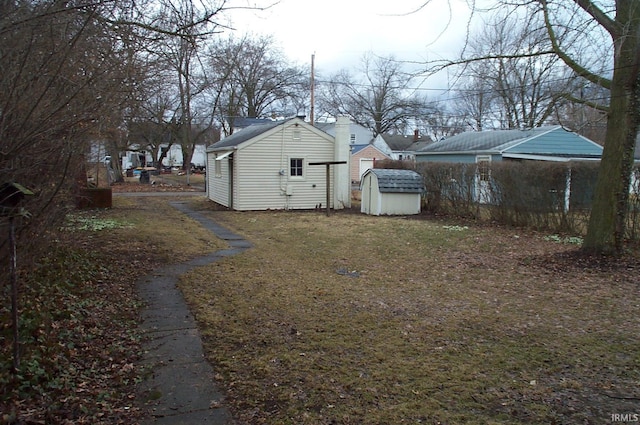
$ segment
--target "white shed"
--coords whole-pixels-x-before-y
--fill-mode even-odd
[[[373,215],[401,215],[420,214],[421,198],[424,188],[423,178],[419,173],[410,170],[388,169],[370,169],[364,173],[361,182],[361,213]]]

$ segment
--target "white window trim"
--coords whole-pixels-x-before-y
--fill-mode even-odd
[[[234,151],[228,151],[221,154],[217,154],[216,152],[216,155],[214,163],[214,177],[218,178],[222,178],[222,160],[230,156],[233,152]]]
[[[292,156],[287,158],[287,176],[290,181],[301,181],[306,180],[306,177],[308,165],[306,157],[302,156]],[[291,176],[291,160],[298,159],[302,160],[302,176]]]

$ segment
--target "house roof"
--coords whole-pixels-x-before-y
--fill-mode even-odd
[[[353,144],[355,145],[350,145],[351,149],[351,154],[355,154],[369,146],[373,146],[369,144]]]
[[[234,132],[233,134],[211,145],[207,148],[207,152],[212,152],[216,151],[233,149],[240,144],[256,137],[288,121],[289,120],[281,120],[279,121],[272,121],[267,123],[251,125],[239,131]]]
[[[371,143],[367,143],[369,144],[356,144],[350,145],[352,155],[357,153],[369,147],[373,148],[374,149],[386,157],[389,157],[377,147]]]
[[[417,154],[449,154],[454,153],[459,154],[463,153],[472,154],[484,153],[491,154],[502,154],[503,157],[522,158],[529,156],[537,156],[539,159],[557,157],[600,158],[602,151],[602,146],[561,126],[549,126],[523,130],[500,130],[477,132],[465,132],[439,142],[431,144],[418,151]]]
[[[362,182],[368,173],[374,174],[377,178],[378,182],[378,188],[381,193],[421,193],[424,189],[424,184],[422,176],[415,171],[398,169],[374,169],[376,168],[367,170],[363,176]]]
[[[423,147],[431,142],[431,138],[427,137],[418,136],[417,141],[415,135],[410,136],[402,135],[395,135],[386,133],[381,135],[383,139],[390,149],[394,151],[415,151]]]
[[[314,125],[321,130],[326,132],[332,128],[336,127],[334,122],[315,122]]]
[[[233,118],[227,117],[227,122],[231,122],[234,128],[245,128],[252,125],[259,124],[266,124],[274,120],[266,118],[241,117],[235,117]]]

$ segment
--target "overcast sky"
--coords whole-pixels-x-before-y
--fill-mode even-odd
[[[424,9],[414,12],[424,0],[391,1],[387,0],[280,0],[279,4],[265,12],[235,12],[232,18],[234,27],[241,33],[273,34],[289,59],[300,64],[311,63],[311,55],[315,53],[315,65],[318,73],[330,74],[342,68],[351,68],[357,65],[364,53],[369,51],[382,56],[394,55],[398,60],[421,61],[456,56],[465,38],[469,11],[466,2],[461,0],[437,0]]]

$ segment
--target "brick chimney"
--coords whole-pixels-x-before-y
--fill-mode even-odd
[[[420,138],[419,131],[420,130],[416,129],[414,131],[413,142],[418,142]]]

